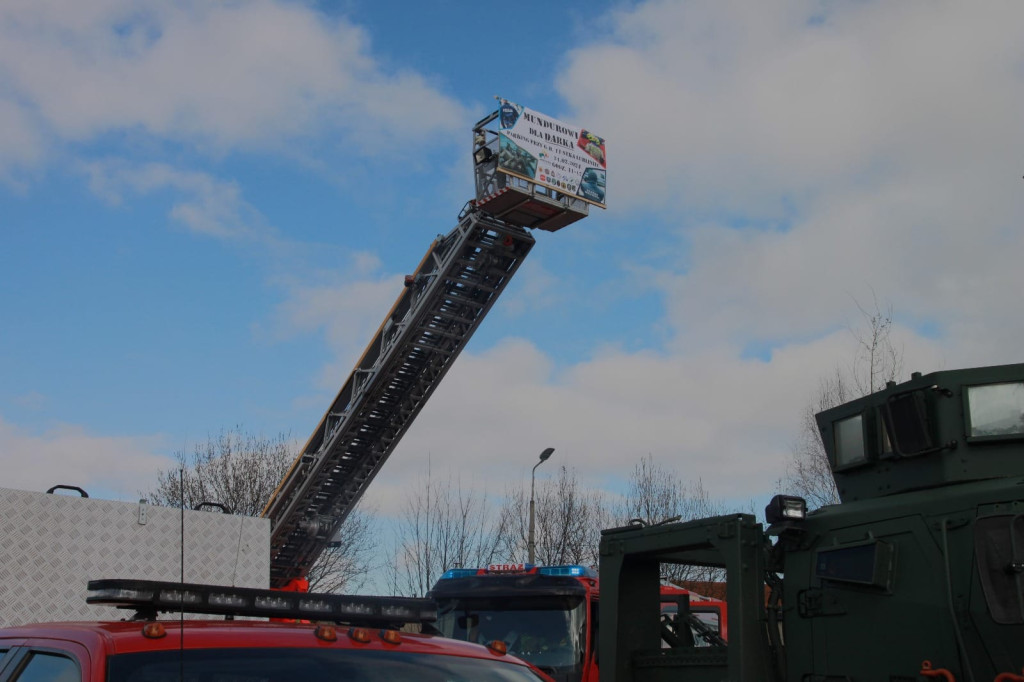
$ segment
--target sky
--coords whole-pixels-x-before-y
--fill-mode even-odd
[[[71,483],[103,498],[134,500],[183,452],[230,428],[306,441],[433,238],[452,229],[462,205],[473,197],[470,130],[502,96],[607,138],[608,208],[556,233],[536,233],[537,245],[372,485],[368,496],[383,514],[395,514],[429,469],[492,494],[525,480],[542,449],[556,448],[538,480],[570,466],[590,485],[616,493],[643,456],[727,501],[759,500],[775,492],[821,379],[854,357],[862,308],[891,306],[906,372],[1020,362],[1024,173],[1024,4],[998,0],[621,2],[518,2],[500,9],[467,2],[225,0],[2,0],[0,15],[0,486],[33,490]]]

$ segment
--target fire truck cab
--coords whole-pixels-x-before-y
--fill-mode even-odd
[[[364,682],[467,682],[490,679],[512,682],[538,682],[549,679],[528,664],[507,654],[499,642],[489,647],[399,631],[395,626],[411,622],[429,622],[436,615],[430,600],[384,597],[361,597],[135,580],[92,581],[90,601],[138,610],[135,616],[126,621],[54,622],[0,629],[0,682],[290,682],[294,680]],[[218,615],[225,619],[193,619],[195,613]],[[169,620],[158,620],[158,613],[171,613]],[[238,616],[265,620],[232,620]]]
[[[598,634],[600,622],[598,573],[593,569],[579,565],[547,566],[510,563],[491,565],[485,568],[451,569],[442,575],[427,596],[437,602],[438,616],[432,627],[444,637],[483,643],[497,639],[505,643],[509,652],[530,662],[559,682],[598,682]],[[682,588],[663,586],[662,632],[667,641],[685,637],[694,647],[706,643],[724,644],[726,621],[724,602],[699,598]]]
[[[530,662],[560,682],[597,682],[596,656],[599,590],[596,570],[581,566],[539,566],[512,563],[495,564],[479,569],[451,569],[444,573],[427,596],[438,604],[438,617],[434,626],[442,636],[469,641],[484,642],[496,639],[506,642],[509,652]]]

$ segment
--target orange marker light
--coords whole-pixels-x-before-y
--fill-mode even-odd
[[[503,655],[507,654],[507,645],[504,641],[500,640],[493,640],[487,644],[488,649],[492,651],[492,653],[499,655]]]
[[[322,624],[316,627],[314,633],[317,638],[323,641],[332,642],[337,640],[337,632],[334,626]]]
[[[163,624],[158,622],[146,623],[142,630],[143,637],[154,639],[158,639],[167,635],[166,630]]]
[[[352,640],[363,643],[368,643],[371,639],[370,633],[367,629],[354,627],[349,629],[348,635]]]
[[[400,631],[395,630],[382,629],[379,634],[382,640],[387,643],[396,645],[402,642]]]

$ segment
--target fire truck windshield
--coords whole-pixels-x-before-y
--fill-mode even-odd
[[[480,643],[500,640],[506,643],[509,653],[524,659],[545,670],[557,672],[568,672],[581,666],[585,647],[585,604],[581,596],[538,599],[495,598],[491,599],[444,599],[439,605],[436,627],[443,636]]]
[[[243,682],[334,682],[338,680],[349,682],[474,682],[485,679],[503,682],[539,682],[539,677],[525,666],[494,660],[458,656],[392,651],[352,650],[322,650],[302,648],[245,648],[171,650],[121,654],[112,656],[108,661],[108,682],[177,682],[181,680],[197,680]]]

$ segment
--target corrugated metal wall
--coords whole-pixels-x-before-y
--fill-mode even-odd
[[[52,620],[120,620],[132,614],[111,607],[86,605],[88,579],[121,578],[177,581],[181,579],[182,531],[184,527],[184,582],[266,588],[269,583],[269,520],[214,512],[185,510],[183,519],[179,509],[145,505],[145,523],[140,523],[140,504],[0,488],[0,626]]]

